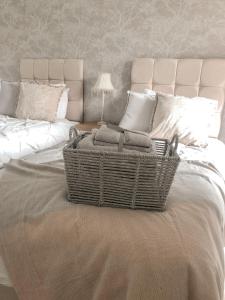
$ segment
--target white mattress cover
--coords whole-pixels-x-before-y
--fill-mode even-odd
[[[208,148],[188,147],[180,144],[178,148],[179,156],[180,154],[181,159],[192,161],[197,161],[204,164],[207,163],[207,165],[211,167],[215,172],[220,174],[225,180],[225,162],[224,158],[225,148],[225,144],[217,139],[211,138],[207,147]],[[53,163],[54,165],[58,163],[61,164],[63,158],[62,149],[65,143],[61,143],[56,146],[33,155],[26,156],[24,159],[31,162],[36,163]],[[12,286],[12,284],[3,261],[0,256],[0,285]],[[0,180],[2,174],[4,170],[3,168],[0,172]]]
[[[11,159],[17,159],[53,146],[69,139],[69,130],[71,126],[76,123],[65,120],[60,120],[54,123],[51,123],[46,121],[26,120],[22,120],[2,115],[0,115],[0,168]]]

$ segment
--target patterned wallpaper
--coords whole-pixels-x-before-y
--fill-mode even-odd
[[[0,77],[13,80],[18,78],[19,58],[24,57],[38,58],[43,57],[81,58],[85,59],[85,120],[94,120],[99,118],[100,112],[100,101],[91,95],[91,88],[100,72],[111,72],[113,84],[117,90],[113,98],[109,97],[106,102],[105,116],[112,121],[118,121],[122,115],[126,100],[126,91],[130,85],[130,72],[132,60],[136,57],[186,57],[201,58],[212,57],[225,57],[225,0],[77,0],[0,0]]]

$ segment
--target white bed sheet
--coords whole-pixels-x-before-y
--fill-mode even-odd
[[[26,120],[22,120],[2,115],[0,115],[0,168],[11,159],[16,159],[21,158],[27,155],[49,148],[62,142],[68,140],[69,136],[69,128],[76,123],[65,120],[60,120],[54,123],[51,123],[46,121]]]
[[[201,164],[206,164],[212,168],[215,172],[219,173],[221,177],[225,180],[225,162],[224,158],[225,152],[225,144],[220,141],[216,139],[210,139],[207,148],[189,147],[180,144],[178,148],[179,156],[180,154],[181,159],[189,161],[195,161]],[[64,163],[62,161],[63,158],[62,149],[65,143],[61,143],[56,146],[46,150],[40,152],[33,155],[27,156],[23,159],[35,163],[53,163],[54,165],[58,163],[60,164]],[[8,286],[12,286],[12,284],[6,269],[3,261],[0,256],[0,284]],[[4,171],[3,168],[0,172],[0,180],[2,174]]]

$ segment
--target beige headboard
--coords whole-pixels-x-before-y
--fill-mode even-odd
[[[164,59],[140,58],[133,62],[131,77],[131,82],[132,84],[131,89],[135,91],[143,91],[146,87],[154,90],[172,94],[190,97],[200,96],[218,100],[219,104],[218,113],[215,121],[215,125],[212,129],[211,135],[215,137],[219,136],[219,132],[221,121],[221,113],[223,109],[225,98],[225,59]]]
[[[67,114],[67,119],[74,121],[82,121],[84,112],[83,97],[83,60],[75,59],[22,59],[20,63],[20,72],[21,80],[36,80],[40,82],[48,82],[55,83],[64,82],[70,89],[69,96],[69,100]]]

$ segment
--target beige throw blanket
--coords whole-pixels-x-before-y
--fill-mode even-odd
[[[223,264],[224,182],[217,174],[205,166],[185,162],[181,163],[168,199],[168,210],[162,213],[106,208],[100,208],[82,205],[74,205],[65,201],[66,192],[64,168],[44,165],[37,165],[21,161],[14,161],[7,166],[0,184],[0,241],[1,245],[0,254],[3,258],[20,300],[187,300],[222,300],[224,275]]]

